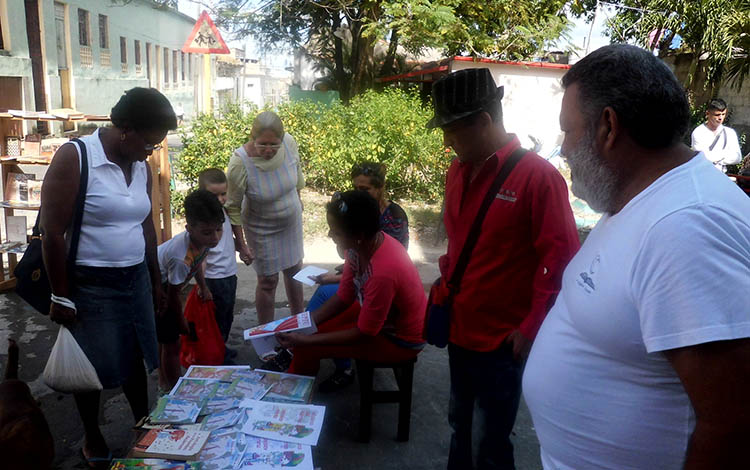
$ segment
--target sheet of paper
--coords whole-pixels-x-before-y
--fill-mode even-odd
[[[27,218],[24,216],[9,216],[6,218],[8,242],[27,243]]]
[[[292,467],[298,470],[313,470],[312,449],[309,445],[304,445],[258,438],[248,437],[246,449],[241,461],[237,464],[236,468],[246,470],[271,470],[279,468]]]
[[[243,433],[257,437],[299,444],[316,445],[320,434],[326,407],[313,405],[304,405],[256,401],[253,405],[248,420],[242,428]]]
[[[293,278],[298,281],[309,286],[313,286],[317,283],[309,278],[312,276],[317,276],[324,273],[328,272],[328,270],[318,267],[310,265],[303,268],[294,275]]]
[[[231,382],[233,373],[237,370],[251,370],[249,366],[203,366],[191,365],[188,369],[184,377],[188,378],[207,379],[214,379],[222,381]]]

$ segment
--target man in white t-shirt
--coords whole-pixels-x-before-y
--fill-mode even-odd
[[[565,135],[562,151],[571,169],[572,192],[604,215],[564,272],[562,288],[535,341],[524,373],[523,390],[540,442],[545,470],[628,469],[650,470],[747,469],[746,447],[750,439],[750,316],[745,298],[750,289],[750,201],[730,180],[714,170],[702,154],[694,152],[680,142],[688,127],[688,104],[682,86],[662,61],[635,46],[613,45],[599,49],[574,65],[563,78],[564,93],[560,122]]]
[[[732,128],[723,125],[728,110],[726,102],[721,99],[713,99],[707,104],[706,122],[695,128],[691,135],[691,146],[694,150],[703,152],[707,159],[713,163],[715,167],[723,172],[727,171],[726,166],[740,163],[742,157],[737,134]]]

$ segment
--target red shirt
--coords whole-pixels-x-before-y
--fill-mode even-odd
[[[353,250],[348,253],[341,282],[336,295],[347,304],[359,300],[361,306],[357,326],[363,334],[374,336],[380,333],[393,336],[407,343],[416,345],[423,343],[422,335],[427,300],[419,274],[402,243],[383,232],[384,239],[361,274],[357,274],[359,259]]]
[[[554,167],[536,154],[528,152],[519,162],[507,178],[487,212],[478,241],[472,253],[458,293],[453,302],[450,341],[461,347],[478,351],[490,351],[496,349],[510,332],[518,328],[527,339],[533,339],[560,289],[563,270],[580,246],[574,217],[569,204],[566,181]],[[515,138],[491,156],[473,181],[468,182],[472,165],[454,161],[447,173],[446,188],[446,204],[444,220],[449,242],[447,252],[439,261],[444,282],[449,280],[482,201],[500,169],[501,165],[521,143]]]

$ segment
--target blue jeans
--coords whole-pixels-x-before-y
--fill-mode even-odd
[[[213,279],[205,278],[206,284],[212,295],[215,306],[215,316],[218,327],[225,343],[228,339],[233,321],[237,284],[237,275],[219,279]]]
[[[479,450],[476,468],[480,470],[493,469],[514,470],[513,448],[510,437],[514,424],[520,400],[523,363],[515,360],[512,354],[512,346],[504,344],[495,351],[479,352],[462,348],[450,343],[448,347],[451,384],[451,390],[449,408],[449,422],[453,430],[450,447],[448,466],[448,470],[469,470],[474,468],[472,457],[472,421],[475,403],[478,408],[480,421],[479,434]]]
[[[334,295],[335,295],[339,287],[338,283],[333,284],[328,284],[320,285],[310,299],[307,306],[307,310],[311,312],[319,308],[329,299]],[[333,360],[337,370],[347,370],[351,368],[351,359],[343,358],[334,358]]]

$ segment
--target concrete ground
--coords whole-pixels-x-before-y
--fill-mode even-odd
[[[446,419],[449,390],[447,351],[428,346],[420,356],[415,371],[410,442],[396,443],[397,406],[389,404],[376,405],[373,417],[372,439],[368,445],[355,442],[358,418],[358,388],[356,384],[342,392],[328,395],[315,393],[312,402],[327,406],[323,431],[314,455],[315,466],[325,470],[341,470],[355,468],[363,470],[402,469],[422,470],[446,468],[450,429]],[[45,413],[55,440],[56,454],[55,469],[85,469],[79,454],[83,441],[83,432],[72,396],[52,392],[42,383],[41,374],[57,334],[57,326],[28,306],[13,293],[0,294],[0,363],[5,364],[8,338],[16,338],[21,349],[20,378],[27,381]],[[229,343],[239,351],[237,363],[255,366],[260,364],[253,350],[242,338],[242,330],[258,323],[254,306],[256,278],[253,269],[240,264],[235,320]],[[117,389],[103,392],[100,424],[114,456],[124,456],[134,439],[132,416],[123,394]],[[513,435],[518,470],[537,470],[541,468],[536,437],[527,408],[522,404]],[[445,251],[443,247],[422,246],[414,239],[410,251],[426,287],[438,276],[437,257]],[[333,245],[329,240],[319,240],[306,245],[305,263],[330,268],[340,263]],[[390,372],[376,371],[376,387],[392,385],[394,381]],[[277,318],[288,313],[282,286],[277,291]],[[154,372],[149,378],[150,400],[155,401],[157,376]],[[325,378],[334,369],[329,361],[324,361],[319,377]],[[309,299],[315,288],[305,286],[305,298]]]

